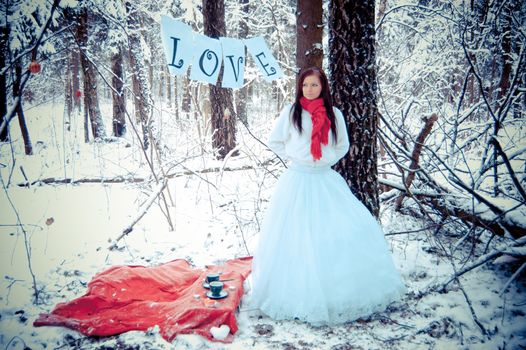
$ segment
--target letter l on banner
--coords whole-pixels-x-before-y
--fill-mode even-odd
[[[175,75],[184,75],[192,58],[193,34],[193,30],[187,25],[168,16],[161,16],[161,36],[167,63],[170,74]]]

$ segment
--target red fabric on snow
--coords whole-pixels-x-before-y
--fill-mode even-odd
[[[59,303],[50,314],[41,314],[33,326],[64,326],[91,336],[106,336],[118,334],[132,330],[145,330],[158,324],[162,336],[170,342],[179,334],[197,333],[213,341],[210,331],[211,327],[218,327],[223,324],[229,325],[231,334],[223,342],[231,342],[238,329],[235,316],[235,312],[243,293],[243,282],[251,270],[251,256],[227,261],[223,266],[209,266],[205,269],[192,269],[186,260],[177,260],[154,267],[134,266],[116,266],[97,274],[88,285],[88,290],[85,295],[66,303]],[[229,294],[227,298],[213,301],[205,296],[208,290],[201,287],[205,276],[212,271],[221,273],[221,280],[230,280],[223,283]],[[200,298],[195,298],[196,293]]]

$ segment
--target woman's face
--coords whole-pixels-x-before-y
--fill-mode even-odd
[[[315,98],[321,97],[320,96],[322,89],[322,85],[320,79],[317,75],[308,75],[303,81],[302,88],[303,96],[310,100],[317,99]]]

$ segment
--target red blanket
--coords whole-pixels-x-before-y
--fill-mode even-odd
[[[33,326],[64,326],[78,331],[86,335],[101,336],[115,335],[132,330],[145,330],[158,324],[162,336],[170,342],[179,334],[196,333],[213,340],[209,329],[225,324],[230,327],[231,333],[223,342],[231,342],[238,329],[235,316],[235,312],[243,293],[243,282],[251,270],[251,257],[229,260],[222,266],[209,266],[205,269],[192,269],[186,260],[177,260],[155,267],[133,266],[116,266],[97,274],[88,285],[88,290],[85,295],[66,303],[59,303],[50,314],[41,314]],[[206,297],[207,290],[203,288],[202,284],[206,274],[212,271],[221,273],[221,280],[229,280],[224,283],[229,295],[225,299],[213,300]]]

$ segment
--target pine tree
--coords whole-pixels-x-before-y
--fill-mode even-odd
[[[323,12],[321,0],[298,0],[297,5],[296,30],[297,34],[296,39],[296,65],[301,70],[314,66],[321,67],[323,59],[322,39],[323,29],[322,16]]]
[[[85,112],[89,118],[92,134],[95,139],[105,137],[105,131],[99,104],[97,88],[97,75],[92,63],[88,58],[88,8],[84,4],[79,10],[79,18],[77,30],[77,39],[82,51],[80,55],[81,64],[83,75],[84,90]],[[87,125],[84,126],[87,130]]]
[[[375,13],[374,0],[355,1],[331,0],[329,4],[329,62],[331,81],[331,90],[333,94],[335,105],[341,109],[346,120],[351,145],[349,153],[334,167],[345,179],[353,192],[375,216],[379,216],[379,207],[377,169],[377,145],[376,140],[378,116],[376,97],[375,38],[374,19]]]
[[[7,112],[7,81],[6,77],[7,73],[5,73],[0,75],[0,125]],[[3,69],[6,65],[6,56],[9,34],[9,26],[2,26],[0,29],[0,69]],[[9,140],[8,128],[6,126],[0,133],[0,142],[4,142]]]
[[[236,133],[236,118],[233,105],[232,90],[220,87],[220,80],[217,85],[210,85],[211,121],[213,134],[212,145],[217,151],[220,159],[224,158],[235,146],[236,142],[235,131]],[[226,36],[225,11],[224,4],[224,0],[215,1],[209,0],[203,0],[204,34],[215,39],[221,36]],[[222,68],[219,76],[222,76]]]
[[[126,122],[125,115],[126,109],[125,102],[124,87],[123,58],[122,47],[119,45],[116,52],[112,55],[111,60],[113,76],[112,80],[113,116],[113,136],[120,137],[124,135],[126,131]]]
[[[144,54],[141,48],[141,24],[139,20],[139,14],[130,1],[126,1],[125,3],[130,59],[130,63],[133,73],[134,71],[133,82],[134,98],[136,109],[136,118],[141,123],[143,134],[143,144],[144,150],[148,148],[149,142],[151,103],[152,102],[148,75],[145,64]]]

